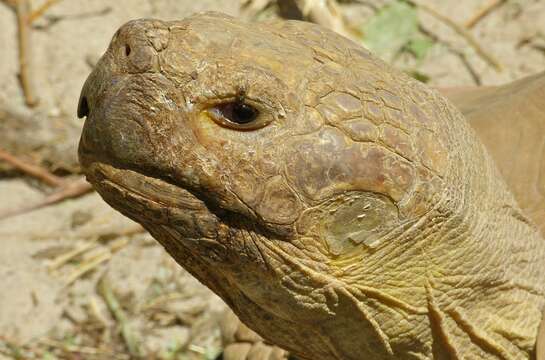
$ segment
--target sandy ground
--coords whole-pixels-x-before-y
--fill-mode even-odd
[[[220,346],[216,322],[223,303],[172,261],[150,236],[142,232],[138,226],[112,210],[94,193],[80,198],[0,221],[0,358],[45,358],[104,359],[142,355],[160,358],[212,358]],[[145,17],[168,19],[183,18],[197,11],[216,10],[240,17],[239,0],[200,0],[196,1],[156,0],[63,0],[54,6],[34,24],[32,31],[32,56],[33,79],[40,101],[38,108],[30,110],[25,105],[17,77],[18,69],[15,15],[9,7],[0,2],[0,42],[3,46],[0,55],[0,147],[45,166],[61,174],[77,171],[76,146],[82,123],[75,116],[79,91],[92,66],[107,46],[112,35],[119,26],[130,19]],[[419,12],[422,27],[439,41],[419,64],[407,56],[398,57],[393,65],[403,68],[414,68],[430,77],[430,84],[436,86],[492,85],[508,81],[542,70],[545,66],[545,1],[507,1],[469,31],[482,48],[501,63],[503,71],[495,70],[468,44],[468,40],[436,17],[424,11]],[[0,164],[0,210],[14,209],[39,201],[47,190],[34,180],[22,177],[4,164]],[[486,1],[464,0],[432,1],[421,1],[458,24],[464,24]],[[358,26],[373,12],[366,5],[351,3],[341,5],[348,24]],[[121,321],[108,306],[103,291],[105,283],[120,303],[126,319]],[[129,328],[137,348],[130,349],[130,343],[119,327]],[[88,353],[80,353],[85,345]],[[377,6],[387,1],[377,1]]]

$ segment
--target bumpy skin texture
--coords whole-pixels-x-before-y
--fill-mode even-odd
[[[485,149],[458,110],[436,92],[394,70],[351,41],[315,25],[292,21],[246,24],[220,14],[205,13],[180,21],[137,20],[122,26],[83,88],[79,115],[88,115],[80,143],[80,161],[89,180],[110,205],[144,225],[178,262],[226,301],[244,323],[269,341],[291,351],[300,359],[531,359],[544,302],[545,244],[538,230],[520,210]],[[260,111],[252,131],[224,126],[210,115],[210,109],[242,97]]]

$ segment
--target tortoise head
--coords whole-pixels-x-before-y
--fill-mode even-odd
[[[262,335],[306,358],[351,358],[357,354],[391,354],[412,351],[430,355],[429,295],[434,284],[431,276],[467,263],[478,264],[479,242],[472,245],[458,234],[469,231],[477,199],[491,197],[493,184],[478,177],[474,170],[496,171],[481,146],[458,113],[436,93],[392,69],[349,40],[317,26],[299,22],[277,22],[246,24],[221,14],[205,13],[180,21],[135,20],[126,24],[115,34],[108,49],[84,85],[77,115],[87,116],[79,148],[80,161],[88,179],[107,202],[126,215],[143,224],[179,263],[223,298],[243,320]],[[513,200],[506,194],[497,201],[508,204]],[[441,263],[456,253],[464,255],[447,263]],[[352,331],[360,334],[355,341]]]

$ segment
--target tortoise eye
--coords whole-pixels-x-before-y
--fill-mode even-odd
[[[216,123],[222,126],[240,130],[254,130],[262,127],[268,124],[267,118],[266,114],[261,114],[261,107],[257,107],[252,104],[252,101],[242,98],[237,98],[227,102],[217,104],[207,110],[208,113]]]
[[[216,107],[217,112],[224,118],[229,121],[233,123],[242,125],[251,123],[253,121],[258,117],[259,113],[257,109],[250,105],[241,101],[236,101],[223,104]]]

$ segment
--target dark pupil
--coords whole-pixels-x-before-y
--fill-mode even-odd
[[[232,118],[228,119],[236,123],[240,124],[244,124],[254,121],[258,114],[257,110],[251,106],[244,103],[235,103],[232,109]]]

